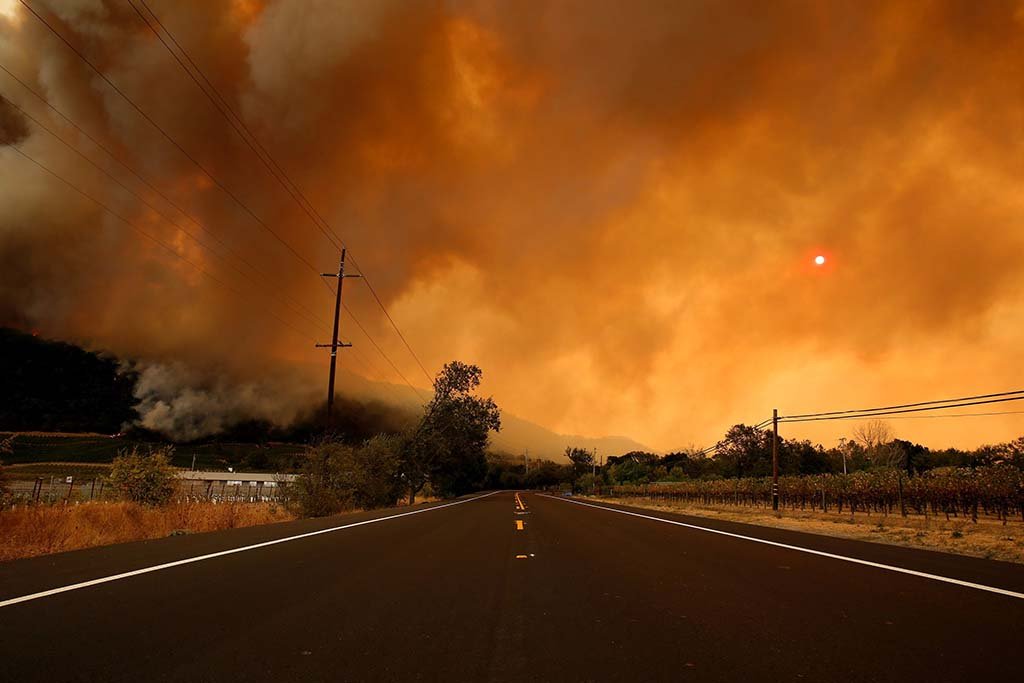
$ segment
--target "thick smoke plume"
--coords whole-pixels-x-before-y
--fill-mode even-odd
[[[554,2],[148,2],[252,130],[341,234],[431,373],[452,357],[478,363],[503,408],[564,432],[628,434],[660,448],[711,441],[736,421],[758,422],[776,406],[787,412],[867,406],[1016,388],[1024,383],[1024,59],[1024,6],[1019,2]],[[144,421],[199,432],[213,429],[259,394],[257,414],[284,421],[321,395],[325,360],[311,345],[327,339],[331,296],[315,273],[336,268],[337,252],[269,175],[126,3],[85,0],[32,5],[314,267],[300,263],[18,4],[0,12],[0,62],[152,182],[264,275],[247,279],[39,130],[0,109],[2,135],[222,281],[225,288],[0,146],[0,320],[154,362]],[[190,231],[199,231],[1,71],[0,94],[18,103]],[[983,420],[917,420],[899,435],[931,443],[997,441],[1023,431],[1017,415]],[[428,383],[357,280],[346,288],[349,306],[409,379]],[[342,332],[357,345],[342,361],[357,375],[401,382],[347,317]],[[833,439],[849,426],[839,425],[786,434]],[[164,390],[162,381],[184,366],[192,380]],[[322,320],[294,311],[281,297],[300,302]],[[288,377],[284,387],[264,383],[266,374]]]
[[[309,387],[297,383],[288,377],[262,377],[250,382],[228,381],[222,377],[197,374],[193,369],[178,363],[167,364],[149,364],[131,369],[139,374],[134,393],[139,401],[140,426],[168,435],[180,441],[189,441],[216,434],[232,427],[242,418],[286,425],[293,423],[314,400]]]

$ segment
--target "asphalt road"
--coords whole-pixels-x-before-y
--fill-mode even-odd
[[[448,505],[403,509],[121,545],[0,564],[0,681],[281,680],[607,681],[685,680],[762,681],[941,681],[1020,680],[1024,615],[1024,568],[1010,564],[638,510],[639,514],[727,532],[723,534],[530,494],[500,493]],[[37,594],[127,572],[138,574],[45,595]],[[301,535],[314,535],[196,560],[202,556]],[[963,585],[885,568],[893,567],[974,584]]]

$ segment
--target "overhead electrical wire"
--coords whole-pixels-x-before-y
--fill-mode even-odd
[[[181,254],[174,248],[123,216],[95,197],[21,149],[16,145],[11,145],[7,147],[46,173],[60,181],[74,191],[92,202],[111,215],[135,230],[144,237],[193,268],[206,277],[220,286],[240,297],[247,296],[207,270],[201,265]],[[268,314],[293,332],[305,339],[312,339],[309,335],[269,310]]]
[[[221,180],[215,176],[192,154],[180,144],[133,100],[129,97],[100,69],[96,66],[75,46],[68,40],[49,22],[24,0],[19,0],[23,5],[73,52],[117,94],[182,154],[190,161],[212,182],[219,188],[295,257],[309,269],[319,275],[319,270],[263,220],[229,188]]]
[[[124,191],[133,196],[144,205],[179,230],[191,240],[213,256],[221,260],[248,281],[258,287],[265,288],[274,297],[281,298],[276,291],[271,288],[267,287],[267,283],[257,280],[237,266],[223,254],[216,250],[176,221],[165,214],[83,153],[65,140],[11,100],[0,93],[0,100],[4,101],[17,110],[37,127],[45,131],[113,182]],[[317,328],[324,322],[315,318],[315,314],[295,310],[292,312],[301,317],[303,321]],[[286,305],[288,300],[282,299]]]
[[[180,144],[133,100],[128,96],[50,23],[24,0],[20,0],[21,4],[52,33],[57,37],[141,116],[183,155],[190,161],[208,178],[263,228],[272,235],[309,269],[319,276],[320,272],[264,221],[233,192]],[[392,362],[375,342],[374,347],[394,367]],[[419,393],[403,375],[403,379],[415,392]],[[330,286],[324,283],[328,292],[333,292]],[[369,339],[369,334],[363,330]]]
[[[201,230],[237,260],[259,276],[262,283],[269,284],[271,276],[233,249],[213,231],[169,197],[144,175],[118,157],[110,148],[87,131],[40,93],[2,64],[0,69],[57,115],[77,132],[102,151],[113,161],[132,175],[143,185]],[[98,168],[97,164],[77,149],[8,98],[9,102],[39,126]],[[327,326],[326,322],[303,304],[283,292],[274,291],[274,295],[282,299],[317,320],[319,324]],[[106,174],[106,169],[99,169]]]
[[[188,55],[151,9],[140,0],[141,3],[163,29],[193,67],[208,85],[211,91],[216,94],[216,99],[204,88],[165,41],[160,36],[158,32],[133,3],[129,3],[165,47],[175,58],[200,88],[214,103],[219,112],[228,119],[234,129],[278,181],[298,204],[321,232],[334,246],[345,246],[344,240],[337,233],[315,209],[297,186],[252,133],[241,119],[231,108],[205,75]],[[319,275],[319,271],[303,256],[263,220],[229,188],[176,140],[86,57],[82,52],[66,38],[25,0],[20,0],[21,4],[38,20],[58,38],[114,91],[169,142],[237,205],[310,270]],[[428,382],[432,382],[432,378],[402,332],[372,285],[363,273],[364,281],[372,296],[401,341],[414,360]],[[346,305],[346,311],[360,330],[406,385],[423,401],[423,395],[412,384],[362,325],[352,311]],[[159,195],[172,206],[209,234],[213,234],[145,180],[137,172],[129,168],[130,172]],[[130,222],[61,177],[56,176],[71,187],[96,203],[149,238],[155,239]],[[149,207],[181,230],[192,239],[215,255],[216,251],[204,244],[179,225],[147,203]],[[207,276],[220,284],[237,293],[237,291],[196,264],[184,259]],[[102,171],[127,191],[132,192],[103,169],[81,154],[78,150],[74,151]],[[117,162],[123,164],[118,158],[91,136],[85,136],[102,149]],[[273,317],[297,332],[296,328],[272,313]],[[25,84],[4,67],[6,72],[27,88]],[[158,241],[165,248],[175,255],[181,257],[177,252]],[[362,271],[354,256],[351,259],[354,267]],[[29,159],[54,176],[52,171],[42,166],[33,159]],[[82,132],[80,128],[60,112],[57,112]],[[223,109],[217,105],[217,98],[222,103]],[[238,125],[231,121],[233,116],[237,121]],[[332,292],[331,286],[326,286],[327,291]],[[499,441],[498,434],[493,437]],[[136,194],[140,201],[145,201]],[[53,107],[46,101],[47,106]],[[262,156],[257,148],[263,152]]]
[[[881,412],[852,413],[852,411],[842,411],[826,416],[798,418],[793,417],[779,418],[779,422],[791,423],[853,419],[873,418],[910,413],[933,411],[954,408],[1024,400],[1024,392],[1012,392],[1020,395],[1011,396],[1003,394],[1003,397],[977,401],[964,402],[945,405],[935,405],[913,408],[906,408]]]
[[[940,400],[928,401],[862,409],[855,409],[838,411],[780,416],[780,421],[784,420],[791,421],[798,419],[842,415],[856,413],[874,413],[880,411],[886,411],[905,408],[912,408],[922,406],[938,406],[948,403],[970,401],[981,399],[997,398],[1018,395],[1024,395],[1024,390],[1011,391]]]
[[[269,172],[295,201],[315,226],[336,248],[347,247],[344,240],[315,208],[302,191],[255,135],[171,32],[144,0],[138,0],[155,22],[156,27],[132,0],[127,0],[141,19],[191,79],[227,121]],[[364,283],[379,307],[429,383],[433,379],[411,346],[372,285],[365,271],[361,268],[353,254],[350,259],[363,276]],[[161,29],[181,54],[175,52],[161,34]]]
[[[1017,415],[1024,414],[1024,411],[993,411],[991,412],[969,413],[939,414],[919,415],[903,415],[885,416],[888,420],[911,419],[946,419],[964,417],[983,417],[994,416]],[[877,419],[873,416],[855,416],[847,419],[858,420],[864,420]]]
[[[711,446],[702,449],[694,455],[698,457],[704,457],[711,453],[715,452],[725,445],[735,440],[734,438],[726,437]],[[760,431],[768,425],[772,423],[772,418],[769,418],[751,427],[756,431]]]
[[[958,413],[947,415],[906,415],[906,413],[931,412],[956,408],[1024,400],[1024,390],[1016,390],[949,399],[918,402],[866,409],[835,411],[778,417],[778,423],[794,423],[818,421],[873,419],[884,417],[891,419],[927,419],[1024,414],[1024,411],[1007,411],[972,413]],[[697,455],[704,456],[716,451],[733,439],[726,438],[709,447],[698,451]],[[757,431],[772,423],[774,419],[770,418],[752,426]]]

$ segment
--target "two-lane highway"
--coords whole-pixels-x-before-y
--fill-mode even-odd
[[[0,565],[0,680],[489,680],[493,681],[676,680],[973,680],[1019,676],[1020,625],[1024,622],[1024,570],[1016,565],[575,501],[531,493],[496,493],[455,502],[101,548]]]

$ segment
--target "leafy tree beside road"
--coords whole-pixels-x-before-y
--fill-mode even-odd
[[[423,416],[415,427],[397,435],[378,435],[357,446],[347,445],[339,440],[326,439],[309,448],[304,456],[295,490],[299,511],[308,516],[328,515],[350,507],[371,508],[393,505],[405,494],[411,503],[427,483],[441,497],[457,496],[480,488],[487,474],[486,450],[489,430],[499,431],[501,425],[499,411],[493,399],[476,396],[474,392],[479,387],[482,371],[476,366],[454,361],[445,366],[434,381],[434,396],[425,406]]]
[[[416,493],[429,480],[435,492],[444,497],[461,495],[475,489],[483,482],[487,469],[485,454],[489,431],[501,431],[500,411],[492,398],[476,396],[475,392],[481,383],[482,371],[479,366],[453,361],[444,366],[434,381],[434,397],[426,404],[422,419],[407,437],[403,450],[403,471],[409,484],[409,502],[414,502]]]

